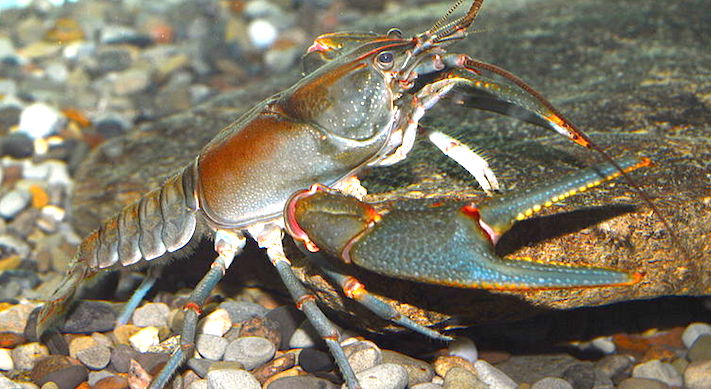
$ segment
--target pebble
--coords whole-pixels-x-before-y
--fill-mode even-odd
[[[711,324],[696,322],[697,323],[692,323],[687,326],[682,334],[682,340],[686,348],[690,349],[699,337],[703,335],[711,335]]]
[[[242,337],[231,342],[227,347],[224,354],[224,361],[236,361],[241,363],[246,370],[251,370],[269,361],[274,355],[276,351],[274,344],[265,338],[257,337]]]
[[[76,356],[84,365],[93,370],[99,370],[105,368],[109,364],[111,357],[111,351],[107,346],[97,344],[95,346],[85,349],[79,351]]]
[[[112,308],[110,304],[99,301],[93,301],[81,300],[76,304],[74,309],[67,315],[61,327],[61,331],[67,333],[81,333],[106,332],[113,329],[116,321],[116,313]]]
[[[281,341],[279,347],[280,350],[285,350],[290,348],[289,342],[293,334],[300,324],[305,318],[302,312],[299,311],[296,307],[289,305],[284,305],[273,309],[267,313],[266,317],[279,323],[279,330],[281,334]]]
[[[34,152],[34,142],[27,134],[16,132],[5,136],[0,137],[0,155],[6,155],[18,159],[31,157]]]
[[[362,389],[403,389],[407,386],[408,378],[407,373],[404,367],[395,364],[391,364],[381,364],[359,372],[356,372],[356,376],[360,384]],[[347,389],[345,382],[341,389]]]
[[[12,219],[29,205],[31,199],[31,195],[28,191],[17,188],[6,192],[0,199],[0,217],[7,219]]]
[[[102,371],[95,371],[89,372],[87,380],[88,384],[93,387],[97,382],[105,378],[109,377],[113,377],[115,376],[114,374],[110,372],[105,370],[100,370]]]
[[[3,375],[4,374],[0,374],[0,389],[20,389],[19,385]]]
[[[625,355],[608,355],[596,362],[595,367],[596,371],[600,372],[604,376],[613,380],[623,374],[632,366],[633,362],[629,356]]]
[[[298,360],[300,365],[305,371],[310,373],[328,371],[332,370],[334,367],[334,361],[330,354],[313,348],[305,348],[299,352]]]
[[[261,389],[260,383],[248,372],[244,370],[228,369],[211,369],[207,375],[208,389],[233,389],[237,388],[244,389]]]
[[[684,373],[684,381],[688,389],[711,389],[711,360],[703,360],[705,361],[693,362],[687,367]]]
[[[485,361],[478,360],[473,364],[479,374],[479,379],[490,386],[499,389],[514,389],[518,386],[513,380],[500,370]]]
[[[33,342],[15,347],[12,351],[12,358],[16,369],[21,370],[31,370],[38,361],[50,355],[47,347],[40,343],[36,342]]]
[[[564,379],[552,377],[546,377],[540,380],[539,380],[532,385],[530,389],[574,389],[572,385]]]
[[[136,358],[137,352],[131,348],[131,346],[124,344],[120,344],[112,349],[110,358],[111,362],[111,366],[119,373],[127,373],[129,369],[130,365],[130,360]]]
[[[215,361],[206,359],[190,358],[187,363],[188,367],[193,371],[201,378],[205,378],[207,375],[207,373],[212,365],[215,364]],[[243,369],[242,365],[235,362],[233,363],[237,364],[239,369]]]
[[[640,378],[636,378],[628,378],[620,382],[617,389],[670,389],[669,385],[662,382],[654,379]]]
[[[247,320],[253,317],[260,316],[265,316],[269,311],[268,309],[258,304],[246,301],[233,301],[229,300],[221,303],[218,307],[227,311],[233,323],[239,323]]]
[[[478,352],[476,346],[472,340],[467,337],[461,336],[454,339],[448,346],[448,354],[454,356],[458,356],[472,363],[474,363],[478,358]]]
[[[168,325],[168,316],[170,309],[166,303],[147,303],[135,310],[132,316],[132,320],[133,324],[139,327],[147,327],[149,326],[160,327]]]
[[[207,334],[221,337],[233,326],[228,312],[224,309],[218,308],[199,321],[198,325],[199,333]]]
[[[599,337],[593,339],[590,343],[593,347],[602,352],[606,354],[613,354],[616,350],[615,344],[609,336]]]
[[[113,376],[106,377],[98,381],[93,385],[92,384],[92,389],[129,389],[129,382],[127,378],[122,376],[118,376],[112,375]]]
[[[289,346],[292,348],[310,348],[322,343],[323,341],[321,337],[308,320],[304,320],[298,328],[294,332],[291,337],[289,341]]]
[[[69,355],[73,358],[77,358],[77,354],[78,352],[98,345],[97,341],[91,336],[79,336],[72,339],[69,343]]]
[[[579,363],[576,363],[566,368],[560,377],[570,383],[574,389],[591,389],[594,387],[596,380],[596,374],[594,366],[591,362],[583,362]]]
[[[683,381],[682,377],[671,364],[663,362],[659,360],[651,360],[635,366],[632,371],[632,376],[638,378],[646,378],[659,380],[671,386],[683,386]]]
[[[277,348],[281,343],[281,335],[278,323],[268,318],[260,316],[255,316],[242,322],[239,331],[237,331],[237,337],[244,337],[253,336],[265,338],[272,342]]]
[[[372,368],[382,363],[383,359],[381,350],[373,342],[367,341],[358,341],[358,342],[344,346],[343,350],[349,362],[355,373],[358,373]]]
[[[222,359],[229,341],[223,337],[207,334],[199,334],[196,339],[196,348],[202,357],[213,360],[218,360]]]
[[[140,352],[147,352],[151,347],[160,344],[159,333],[159,329],[156,327],[149,326],[151,327],[145,327],[141,329],[137,332],[129,337],[129,342],[134,349]]]
[[[697,338],[689,350],[687,357],[690,362],[702,361],[707,360],[711,360],[711,334],[703,334]]]
[[[62,113],[55,108],[44,103],[39,102],[31,104],[24,108],[20,115],[18,132],[26,134],[32,139],[44,138],[58,131],[63,127],[66,120]]]
[[[382,350],[382,363],[393,363],[404,367],[408,374],[408,386],[411,387],[420,383],[430,382],[434,376],[434,370],[431,364],[391,350]]]
[[[33,369],[31,373],[32,381],[38,385],[42,386],[51,381],[57,384],[60,389],[73,389],[86,380],[88,376],[88,370],[74,359],[66,356],[55,355],[40,360]]]
[[[275,376],[283,372],[292,368],[296,365],[297,353],[290,352],[284,354],[261,366],[253,370],[252,373],[255,377],[259,381],[263,384],[273,377],[276,379]]]
[[[337,385],[325,379],[312,376],[292,376],[290,377],[285,377],[277,379],[270,383],[266,389],[338,389]]]
[[[9,371],[14,369],[14,364],[11,353],[11,350],[6,348],[0,348],[0,370],[5,371]]]
[[[444,378],[443,389],[487,389],[487,385],[480,380],[478,378],[473,372],[461,367],[454,367],[449,370]]]
[[[206,379],[199,379],[192,382],[188,385],[187,389],[208,389],[208,380]]]

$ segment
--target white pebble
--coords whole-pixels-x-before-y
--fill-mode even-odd
[[[659,360],[655,359],[635,366],[632,371],[632,376],[638,378],[647,378],[661,381],[671,386],[682,386],[683,382],[682,377],[672,365],[668,363],[664,363]]]
[[[11,350],[6,348],[0,348],[0,370],[7,371],[12,370],[14,367],[14,363],[11,356]]]
[[[44,358],[49,355],[49,351],[47,347],[37,342],[32,342],[15,347],[11,352],[13,361],[17,369],[22,370],[31,370],[37,361]]]
[[[459,336],[452,341],[448,346],[449,354],[453,356],[458,356],[472,363],[474,363],[478,358],[478,352],[475,344],[469,337]]]
[[[141,327],[146,327],[150,326],[159,327],[168,325],[168,316],[170,309],[166,303],[148,303],[135,310],[132,316],[132,321],[134,325]]]
[[[18,188],[10,191],[0,198],[0,216],[6,219],[10,219],[14,217],[28,206],[31,199],[30,193],[24,190]]]
[[[224,355],[224,361],[236,361],[242,364],[245,369],[251,370],[262,365],[273,358],[276,351],[275,345],[267,339],[260,337],[243,337],[233,340],[226,348]]]
[[[158,334],[159,330],[155,327],[145,327],[140,330],[134,334],[128,339],[133,348],[140,352],[147,352],[149,348],[156,345],[160,342]]]
[[[711,334],[711,325],[704,323],[699,322],[695,323],[690,323],[684,331],[682,335],[682,340],[687,349],[690,349],[697,339],[702,335]]]
[[[265,49],[270,47],[274,42],[278,36],[278,31],[274,25],[265,19],[254,19],[248,26],[248,35],[253,45],[259,49]]]
[[[355,375],[363,389],[404,389],[408,383],[408,377],[406,369],[402,366],[396,364],[386,363],[361,371]],[[343,389],[347,389],[345,382],[342,386]]]
[[[201,320],[198,327],[199,329],[199,333],[208,334],[218,336],[222,336],[233,326],[228,312],[224,309],[218,308]]]
[[[479,379],[491,387],[499,389],[515,389],[518,385],[513,380],[500,370],[483,360],[478,360],[473,364],[479,374]]]
[[[199,354],[204,358],[212,360],[221,360],[224,354],[229,341],[227,339],[213,335],[205,334],[201,334],[197,336],[196,343],[196,348]]]
[[[194,381],[189,385],[187,389],[208,389],[208,380],[206,379],[199,379]]]
[[[532,385],[530,389],[573,389],[573,386],[568,382],[560,378],[550,377],[546,377],[539,380]]]
[[[594,348],[606,354],[612,354],[616,351],[616,347],[614,343],[610,337],[602,336],[604,337],[598,337],[592,340],[590,343]]]
[[[245,389],[260,389],[261,385],[254,376],[245,370],[229,369],[218,369],[214,370],[210,370],[207,375],[208,389],[232,389],[236,388]]]
[[[44,103],[38,102],[25,107],[21,113],[20,118],[18,131],[26,134],[33,139],[44,138],[51,134],[55,133],[64,126],[66,119],[58,110]]]

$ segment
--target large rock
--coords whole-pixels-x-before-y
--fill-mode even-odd
[[[705,1],[669,2],[630,0],[533,1],[487,1],[474,27],[481,30],[450,49],[500,65],[532,83],[612,156],[635,155],[650,157],[657,166],[630,174],[661,211],[654,215],[623,180],[571,199],[559,214],[539,217],[519,224],[501,244],[500,253],[645,272],[643,281],[631,287],[505,292],[454,289],[394,280],[363,271],[352,270],[371,291],[387,300],[395,300],[397,309],[424,325],[437,325],[454,316],[466,323],[521,317],[543,308],[569,308],[672,295],[703,295],[711,293],[711,206],[708,175],[711,158],[711,79],[706,75],[711,56],[704,38],[711,34],[711,26],[701,19],[711,11],[711,3]],[[292,73],[220,97],[191,111],[155,122],[101,146],[81,168],[74,202],[78,223],[84,232],[161,181],[172,171],[193,159],[200,148],[220,129],[265,96],[289,85],[299,75]],[[424,126],[443,130],[486,151],[507,190],[518,190],[540,180],[553,180],[569,171],[601,161],[595,154],[531,125],[453,105],[441,104],[423,119]],[[481,195],[470,177],[426,143],[420,141],[409,159],[391,168],[373,169],[364,182],[374,192],[387,192],[386,197],[412,197],[420,193],[460,197]],[[313,286],[328,306],[342,312],[355,313],[372,329],[386,324],[339,294],[302,258],[294,257],[297,274]],[[441,3],[424,12],[404,12],[368,21],[366,28],[382,31],[396,24],[410,32],[419,32],[434,22],[428,15],[442,15],[449,3]]]

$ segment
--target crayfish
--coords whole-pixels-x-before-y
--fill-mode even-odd
[[[547,288],[630,284],[641,276],[618,270],[498,259],[492,250],[498,239],[515,221],[529,216],[542,207],[647,162],[634,159],[612,160],[529,85],[507,71],[462,54],[448,53],[445,48],[465,37],[484,0],[475,0],[465,15],[449,21],[460,0],[433,27],[411,38],[394,28],[386,33],[336,33],[319,36],[305,55],[311,72],[289,88],[262,101],[224,129],[188,164],[166,180],[163,186],[151,192],[110,219],[84,239],[64,281],[39,314],[37,332],[44,335],[63,316],[85,280],[101,271],[150,264],[154,260],[182,249],[195,237],[211,232],[218,257],[188,299],[180,345],[150,387],[161,388],[192,353],[201,306],[251,237],[265,252],[297,304],[327,344],[348,386],[353,389],[359,385],[340,345],[338,330],[320,310],[314,297],[295,276],[282,244],[284,228],[314,251],[320,249],[361,267],[389,276],[458,287],[507,288]],[[515,194],[492,198],[479,205],[414,204],[408,209],[378,209],[360,201],[366,193],[357,176],[368,168],[395,164],[408,156],[420,131],[418,123],[428,109],[450,95],[469,106],[501,113],[550,129],[584,147],[599,151],[609,162],[557,182]],[[346,296],[354,298],[378,315],[435,339],[448,340],[452,338],[408,319],[368,292],[356,279],[324,267],[324,271],[341,285]],[[472,173],[486,191],[493,194],[499,186],[485,161],[465,145],[441,132],[422,131],[436,147]],[[418,228],[437,233],[437,249],[414,245],[385,259],[371,248],[376,245],[394,246],[391,241],[418,242]],[[318,183],[311,192],[298,192]],[[451,256],[456,267],[442,257]]]

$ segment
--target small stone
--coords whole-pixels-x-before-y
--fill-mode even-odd
[[[49,356],[49,351],[47,347],[37,342],[33,342],[15,347],[11,352],[13,361],[16,369],[21,370],[31,370],[39,360]]]
[[[111,331],[114,327],[117,316],[110,304],[99,301],[86,301],[82,300],[77,303],[72,311],[67,316],[61,327],[61,331],[65,333],[81,333],[104,332]]]
[[[223,356],[225,361],[236,361],[241,363],[246,370],[251,370],[269,361],[274,355],[276,351],[274,344],[265,338],[255,337],[243,337],[235,340],[228,345]]]
[[[124,324],[126,325],[121,325],[117,327],[113,330],[113,334],[118,344],[129,344],[129,338],[142,328],[131,324]]]
[[[306,372],[311,373],[329,371],[334,368],[334,362],[330,354],[313,348],[307,348],[300,351],[298,358],[299,364]]]
[[[253,370],[252,373],[258,381],[263,384],[270,378],[282,372],[292,368],[296,365],[297,353],[286,353],[279,357]]]
[[[60,389],[73,389],[86,380],[88,376],[88,370],[74,359],[66,356],[57,355],[53,355],[43,359],[36,364],[31,373],[32,381],[38,385],[42,386],[48,382],[55,382]]]
[[[382,352],[373,342],[367,341],[360,341],[343,347],[344,352],[354,372],[358,373],[374,367],[382,363]]]
[[[487,389],[487,385],[480,381],[476,375],[470,371],[461,367],[454,367],[449,370],[444,378],[443,389]]]
[[[443,387],[444,386],[435,383],[429,382],[427,383],[422,383],[411,387],[411,389],[442,389]]]
[[[147,352],[150,347],[160,344],[160,340],[158,334],[160,329],[150,326],[152,327],[145,327],[140,330],[134,334],[129,338],[129,342],[133,348],[140,352]]]
[[[707,360],[711,360],[711,334],[703,334],[697,338],[689,350],[687,357],[690,362],[694,362]]]
[[[208,372],[212,365],[216,363],[215,361],[206,359],[192,358],[188,360],[187,365],[193,371],[201,378],[205,378]],[[238,365],[237,369],[243,369],[243,366],[237,362],[232,362],[237,365]]]
[[[81,350],[77,353],[77,357],[84,365],[93,370],[99,370],[105,368],[109,364],[111,357],[111,351],[107,346],[97,344],[96,346],[89,348]]]
[[[573,389],[573,386],[567,381],[560,378],[546,377],[540,380],[539,380],[532,385],[530,389]]]
[[[443,355],[436,358],[433,364],[436,374],[442,377],[446,376],[447,372],[454,367],[461,367],[466,369],[477,375],[479,374],[477,370],[472,363],[458,356]]]
[[[187,389],[208,389],[208,380],[206,379],[198,379],[189,384]]]
[[[566,368],[560,377],[571,384],[574,389],[592,389],[595,384],[595,370],[593,364],[589,362],[585,362],[581,363],[576,363]]]
[[[270,319],[262,316],[256,316],[243,321],[238,333],[238,337],[246,337],[253,336],[265,338],[269,340],[277,347],[281,344],[281,335],[279,325],[276,321]]]
[[[113,93],[119,96],[125,96],[143,92],[151,83],[151,77],[149,69],[138,68],[134,67],[118,73],[112,73],[109,75],[111,79]]]
[[[264,316],[270,311],[259,304],[245,301],[225,301],[219,305],[219,308],[225,309],[228,313],[233,323],[240,323],[253,317]]]
[[[92,384],[92,389],[125,389],[129,388],[129,383],[126,377],[112,375],[102,379],[98,381],[93,385]]]
[[[382,350],[382,363],[393,363],[404,367],[408,374],[408,386],[411,387],[420,383],[430,382],[434,376],[434,370],[431,364],[391,350]]]
[[[34,142],[27,134],[15,132],[0,138],[0,155],[6,155],[18,159],[31,157],[34,153]]]
[[[657,380],[644,378],[627,378],[619,383],[617,389],[670,389],[670,387],[666,384]]]
[[[100,370],[102,371],[95,371],[89,372],[87,380],[88,384],[93,387],[96,383],[97,382],[104,378],[109,377],[115,376],[114,374],[110,372],[105,370]]]
[[[671,364],[662,362],[655,359],[635,366],[632,371],[633,377],[655,379],[671,386],[683,386],[683,381],[681,375],[677,372]]]
[[[197,336],[196,343],[196,348],[200,355],[207,359],[216,360],[220,360],[224,354],[229,341],[223,337],[207,334],[201,334]]]
[[[228,312],[224,309],[219,308],[209,314],[198,323],[198,333],[208,334],[222,337],[233,325]]]
[[[17,346],[26,342],[25,337],[19,334],[11,332],[0,332],[0,348],[13,348]]]
[[[72,339],[69,344],[69,355],[73,358],[77,358],[77,352],[99,345],[94,338],[90,336],[79,336]]]
[[[403,389],[407,386],[408,378],[406,370],[401,366],[394,364],[382,364],[356,373],[356,376],[360,384],[362,389]],[[343,384],[341,389],[347,389],[347,385]]]
[[[478,352],[476,346],[472,340],[467,337],[462,336],[458,337],[448,345],[448,354],[454,356],[458,356],[472,363],[474,363],[478,358]]]
[[[325,379],[312,376],[291,376],[279,378],[273,381],[267,386],[267,389],[338,389],[337,385]]]
[[[248,372],[244,370],[226,369],[216,369],[214,370],[210,370],[207,375],[208,387],[210,389],[232,389],[236,388],[245,389],[261,389],[260,383]]]
[[[604,376],[613,380],[615,380],[623,375],[633,365],[633,361],[628,355],[609,355],[600,359],[595,365],[596,370],[600,372]]]
[[[0,370],[5,371],[9,371],[14,369],[14,363],[11,354],[11,350],[6,348],[0,348]]]
[[[31,195],[27,190],[23,190],[16,188],[5,193],[0,199],[0,217],[7,219],[13,219],[15,216],[29,205],[31,199]]]
[[[486,362],[481,360],[478,360],[473,364],[479,374],[479,379],[490,386],[499,389],[514,389],[518,386],[513,380],[500,370]]]
[[[705,361],[692,362],[687,368],[684,373],[684,381],[688,389],[711,389],[711,360],[703,360]]]
[[[105,138],[112,138],[123,134],[132,127],[132,123],[126,118],[118,114],[109,113],[95,119],[94,123],[94,127],[97,132]]]
[[[281,341],[279,347],[280,350],[285,350],[290,348],[289,342],[296,329],[305,318],[302,312],[290,305],[285,305],[273,309],[267,313],[266,317],[279,323],[279,328],[281,335]]]
[[[696,341],[699,336],[704,335],[711,335],[711,324],[698,322],[696,323],[692,323],[688,325],[682,334],[682,340],[686,348],[690,349]]]
[[[35,308],[35,305],[27,304],[18,304],[4,310],[0,311],[0,327],[2,331],[11,332],[19,334],[23,334],[30,315]],[[3,236],[0,236],[0,250],[23,250],[22,246],[15,246],[13,245],[9,235],[8,234],[7,239],[3,239]],[[29,253],[18,252],[19,256],[28,255]]]
[[[133,324],[139,327],[147,327],[149,326],[160,327],[168,325],[168,316],[170,309],[167,304],[161,303],[148,303],[136,309],[133,314],[132,319]]]
[[[136,358],[137,352],[130,347],[129,345],[125,344],[120,344],[113,348],[112,350],[110,359],[112,367],[119,373],[127,373],[129,369],[130,365],[130,360]]]
[[[292,335],[291,339],[289,340],[289,344],[291,348],[307,348],[314,347],[319,344],[324,343],[321,337],[308,320],[304,320],[301,324],[295,331]]]
[[[18,132],[26,134],[33,139],[44,138],[60,130],[64,125],[66,118],[55,108],[44,103],[38,102],[25,107],[20,115]]]
[[[590,342],[591,346],[602,352],[606,354],[612,354],[616,351],[616,347],[614,342],[612,341],[611,337],[605,337],[598,337],[594,339]]]

